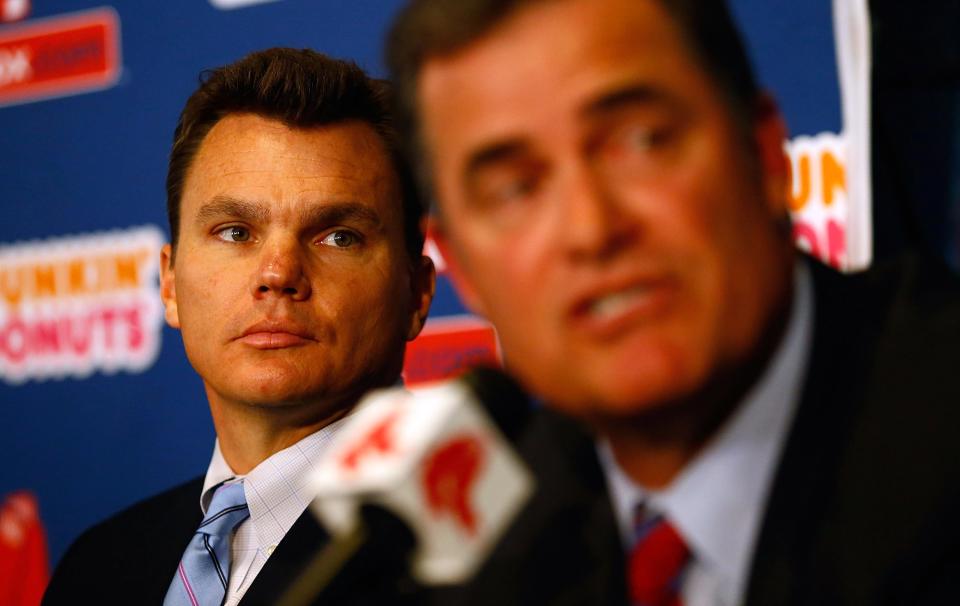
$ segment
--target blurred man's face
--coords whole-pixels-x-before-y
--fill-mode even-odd
[[[432,267],[428,261],[411,262],[404,246],[403,220],[396,176],[382,143],[372,127],[356,121],[308,129],[290,128],[276,121],[245,113],[222,118],[203,140],[187,176],[182,199],[180,236],[174,263],[169,262],[169,246],[164,252],[162,286],[168,324],[181,330],[187,355],[204,382],[212,405],[309,406],[314,420],[350,402],[369,387],[393,382],[401,369],[405,340],[413,338],[420,329],[430,302]]]
[[[785,184],[780,121],[772,110],[747,136],[736,124],[715,85],[692,56],[673,21],[654,0],[561,0],[531,4],[513,15],[475,43],[451,55],[431,58],[421,71],[418,95],[423,133],[433,170],[443,229],[464,274],[466,301],[497,324],[507,363],[527,385],[554,404],[581,415],[623,416],[690,396],[719,374],[744,363],[788,293],[791,258],[778,224]]]

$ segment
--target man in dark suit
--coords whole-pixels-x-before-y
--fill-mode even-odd
[[[959,527],[954,520],[960,485],[960,381],[954,376],[960,338],[960,292],[954,279],[929,263],[913,260],[846,278],[796,253],[791,244],[786,202],[788,171],[782,148],[786,130],[773,101],[759,90],[725,4],[718,0],[412,1],[394,24],[388,50],[408,152],[425,167],[422,186],[438,201],[439,233],[458,264],[466,302],[496,324],[508,367],[526,388],[553,407],[575,416],[594,433],[627,559],[631,601],[647,605],[952,603]]]
[[[206,475],[139,504],[86,531],[62,558],[43,603],[244,604],[272,604],[323,542],[325,535],[306,509],[310,496],[306,478],[340,421],[367,390],[398,383],[407,339],[413,339],[423,326],[433,294],[434,270],[429,258],[422,256],[421,207],[412,192],[411,177],[397,151],[385,83],[369,78],[356,65],[306,50],[270,49],[208,73],[183,110],[175,132],[167,182],[171,243],[162,249],[161,289],[168,324],[180,330],[189,360],[203,380],[218,440]]]

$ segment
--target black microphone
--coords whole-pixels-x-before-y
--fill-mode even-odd
[[[409,559],[416,546],[416,539],[407,523],[385,508],[370,504],[362,504],[359,513],[360,522],[350,532],[332,537],[305,568],[276,604],[280,606],[304,606],[315,603],[331,606],[344,603],[353,606],[379,606],[386,603],[402,606],[413,606],[424,603],[421,596],[422,587],[411,579],[409,573]]]

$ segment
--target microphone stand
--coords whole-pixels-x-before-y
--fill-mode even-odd
[[[277,606],[306,606],[319,602],[326,606],[336,604],[364,605],[399,604],[422,604],[421,588],[411,579],[409,561],[416,544],[415,536],[406,523],[383,507],[366,503],[360,510],[361,522],[348,533],[333,537],[307,565],[303,571],[277,602]]]

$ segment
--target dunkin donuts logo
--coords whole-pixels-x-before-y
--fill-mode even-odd
[[[118,15],[112,8],[100,8],[87,11],[32,21],[6,27],[0,30],[0,106],[23,103],[54,97],[66,96],[113,86],[120,76],[120,32]]]
[[[846,146],[843,137],[827,131],[814,136],[798,136],[784,145],[791,167],[791,187],[788,198],[791,213],[793,217],[793,238],[798,247],[839,269],[844,269],[848,263],[846,238],[849,208],[846,168]]]
[[[124,370],[132,372],[143,371],[153,363],[159,351],[162,322],[162,307],[159,296],[158,267],[159,251],[165,238],[157,227],[147,226],[100,234],[55,238],[44,241],[0,246],[0,380],[15,385],[31,379],[83,378],[98,370],[108,373]]]

